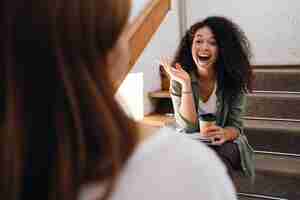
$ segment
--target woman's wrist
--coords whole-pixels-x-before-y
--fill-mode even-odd
[[[191,91],[182,91],[182,94],[191,94],[193,92]]]
[[[182,91],[181,92],[185,94],[187,94],[192,93],[192,89],[191,84],[192,83],[188,82],[184,84],[182,84]]]

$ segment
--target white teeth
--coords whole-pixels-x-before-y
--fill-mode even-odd
[[[202,59],[209,59],[211,57],[207,56],[200,56],[197,58],[201,60]]]

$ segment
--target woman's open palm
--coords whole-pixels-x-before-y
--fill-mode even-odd
[[[180,83],[181,84],[185,84],[189,82],[190,82],[190,78],[189,74],[185,71],[179,63],[176,63],[175,68],[170,65],[169,61],[165,58],[161,58],[160,63],[169,76],[171,80],[174,80]]]

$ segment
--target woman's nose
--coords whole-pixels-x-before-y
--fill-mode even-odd
[[[205,41],[202,45],[202,50],[208,50],[209,48],[209,44],[206,42]]]

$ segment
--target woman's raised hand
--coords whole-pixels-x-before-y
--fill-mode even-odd
[[[190,82],[190,78],[189,74],[185,71],[179,63],[176,63],[175,68],[173,67],[171,67],[169,60],[165,58],[161,58],[159,64],[163,66],[164,70],[166,71],[169,76],[171,80],[174,80],[178,82],[183,85],[191,83]]]

